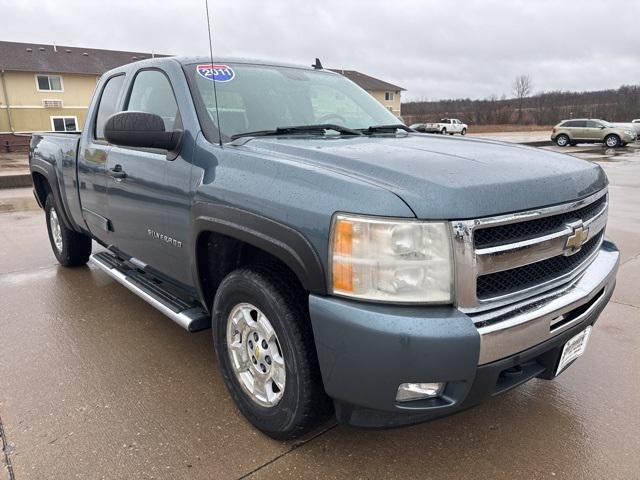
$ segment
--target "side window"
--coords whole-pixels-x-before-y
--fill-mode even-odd
[[[587,126],[587,122],[585,121],[575,121],[573,126],[576,127],[581,128],[585,128]]]
[[[601,124],[597,122],[593,121],[587,121],[586,123],[586,127],[589,128],[600,128]]]
[[[125,110],[130,111],[137,111],[156,114],[160,116],[164,121],[166,131],[173,131],[178,110],[176,101],[168,78],[161,72],[157,70],[143,70],[136,75]]]
[[[107,120],[112,114],[116,113],[117,105],[116,103],[124,80],[124,75],[119,75],[108,80],[104,87],[101,95],[97,113],[94,134],[94,138],[97,140],[104,140],[104,127]]]

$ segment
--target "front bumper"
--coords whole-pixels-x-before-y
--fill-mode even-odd
[[[430,307],[371,304],[328,297],[310,296],[309,307],[321,371],[326,392],[335,400],[337,418],[342,423],[365,427],[390,427],[411,424],[448,415],[472,406],[536,377],[552,379],[564,343],[588,325],[593,325],[613,292],[620,253],[612,243],[605,241],[595,259],[572,284],[541,295],[514,309],[505,308],[493,320],[480,322],[450,306],[436,306]],[[446,382],[446,389],[439,398],[398,403],[395,398],[399,384],[408,382]]]

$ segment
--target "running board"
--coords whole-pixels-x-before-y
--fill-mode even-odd
[[[198,305],[188,303],[162,288],[136,269],[129,266],[109,252],[102,252],[91,255],[90,261],[118,282],[190,332],[210,328],[210,315]]]

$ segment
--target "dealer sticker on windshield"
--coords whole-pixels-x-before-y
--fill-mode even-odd
[[[226,82],[230,81],[235,77],[235,73],[231,67],[227,65],[223,64],[200,64],[196,66],[197,73],[202,77],[209,80],[219,82]]]

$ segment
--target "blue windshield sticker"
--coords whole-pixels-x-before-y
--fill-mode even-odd
[[[227,65],[221,64],[200,64],[196,66],[197,73],[202,77],[212,81],[222,82],[226,82],[230,81],[235,77],[235,73],[231,67]]]

